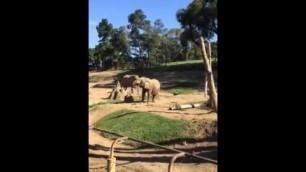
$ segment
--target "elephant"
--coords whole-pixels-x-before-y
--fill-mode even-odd
[[[121,81],[120,80],[121,87],[125,89],[125,90],[129,87],[131,88],[131,92],[133,95],[133,89],[137,86],[137,92],[139,95],[139,89],[137,85],[135,85],[133,84],[135,80],[139,80],[140,79],[138,75],[124,75]]]
[[[154,102],[154,99],[158,94],[160,90],[160,82],[156,79],[152,79],[144,77],[142,77],[137,80],[134,81],[133,85],[139,85],[142,89],[142,101],[144,101],[146,92],[148,94],[147,101],[148,103],[149,101],[150,95],[152,95],[152,102]]]

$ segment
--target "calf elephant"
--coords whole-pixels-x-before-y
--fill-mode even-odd
[[[142,77],[137,80],[135,80],[133,85],[139,85],[142,89],[142,101],[144,101],[146,92],[147,94],[147,102],[149,102],[150,95],[152,95],[152,102],[154,102],[154,99],[158,94],[160,90],[160,83],[159,81],[155,79],[151,79],[143,77]]]
[[[131,88],[131,92],[133,95],[133,90],[136,86],[138,88],[136,88],[137,90],[137,94],[139,94],[139,89],[137,85],[133,85],[134,81],[138,80],[140,79],[138,75],[125,75],[120,82],[122,88],[126,89],[125,90],[129,87]]]

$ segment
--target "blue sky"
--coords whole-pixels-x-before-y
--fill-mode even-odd
[[[180,28],[180,24],[176,21],[176,14],[177,10],[182,8],[186,8],[189,3],[194,0],[89,0],[89,47],[94,48],[98,43],[98,38],[96,28],[97,24],[104,18],[108,19],[109,22],[112,23],[115,28],[128,25],[128,15],[132,13],[137,9],[141,9],[147,17],[152,23],[157,19],[161,19],[163,22],[166,28]]]

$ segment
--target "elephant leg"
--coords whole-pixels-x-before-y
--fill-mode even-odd
[[[144,103],[145,94],[146,92],[144,88],[142,91],[142,100]]]
[[[157,92],[153,97],[152,101],[154,102],[154,98],[159,95],[158,94]]]
[[[147,103],[149,102],[150,94],[150,92],[148,92]]]
[[[154,99],[156,95],[152,95],[152,102],[154,102]]]
[[[136,90],[137,92],[137,96],[139,96],[139,87],[137,85]]]

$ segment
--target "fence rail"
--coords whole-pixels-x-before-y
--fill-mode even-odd
[[[205,160],[211,163],[215,164],[219,163],[217,161],[210,158],[205,157],[197,155],[197,153],[190,153],[175,149],[171,148],[156,144],[145,141],[140,140],[133,138],[128,137],[127,139],[130,140],[141,143],[149,145],[163,149],[168,150],[179,153],[184,153],[185,157],[186,156],[192,157],[200,159]],[[120,137],[127,137],[116,133],[101,129],[95,128],[95,127],[93,128],[92,129],[97,131],[114,135]]]

